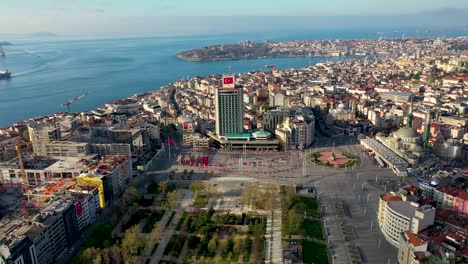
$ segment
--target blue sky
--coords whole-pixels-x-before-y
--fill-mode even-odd
[[[408,26],[453,25],[468,25],[468,0],[319,0],[234,0],[230,1],[214,0],[75,0],[9,0],[7,4],[3,4],[0,19],[0,33],[27,33],[41,31],[47,31],[67,35],[142,35],[179,34],[221,32],[231,32],[265,30],[272,30],[278,27],[282,29],[300,27],[304,27],[304,22],[312,24],[317,27],[334,25],[334,27],[367,26],[373,25],[390,26],[394,23],[398,26],[403,22]],[[349,23],[352,17],[369,18],[358,23]],[[395,21],[395,17],[403,17],[403,21]],[[301,16],[312,20],[304,20]]]

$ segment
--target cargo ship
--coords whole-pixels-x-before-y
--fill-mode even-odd
[[[0,71],[0,80],[3,79],[10,79],[11,77],[11,73],[7,70],[3,70],[5,71]]]

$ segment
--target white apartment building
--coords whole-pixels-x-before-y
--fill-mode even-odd
[[[413,233],[417,234],[422,230],[432,225],[433,225],[435,217],[435,208],[429,205],[420,206],[417,203],[405,201],[399,201],[399,199],[394,196],[388,195],[383,195],[380,199],[378,217],[379,226],[384,236],[389,243],[396,247],[399,247],[400,237],[401,233],[408,230]]]

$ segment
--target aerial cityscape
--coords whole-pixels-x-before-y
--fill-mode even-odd
[[[99,263],[109,264],[178,263],[362,263],[391,264],[468,263],[468,37],[466,12],[448,8],[412,16],[391,5],[376,4],[358,12],[353,5],[345,4],[341,8],[322,3],[324,16],[353,20],[375,12],[376,28],[360,29],[351,22],[345,33],[326,24],[314,25],[335,33],[328,35],[303,26],[305,19],[277,16],[286,26],[265,21],[257,25],[259,33],[246,30],[256,23],[240,24],[237,30],[224,18],[245,16],[246,22],[288,11],[301,16],[301,10],[274,3],[271,10],[255,13],[224,5],[213,8],[202,0],[199,6],[142,1],[137,7],[115,4],[41,0],[48,8],[17,2],[6,8],[17,28],[0,30],[0,104],[0,264]],[[192,19],[186,8],[200,11],[200,30],[188,37],[173,20],[165,32],[158,24],[153,31],[176,37],[158,36],[142,31],[154,17],[143,15],[151,11],[171,17],[174,11],[188,22]],[[219,28],[211,20],[218,7],[230,12],[218,18]],[[66,32],[82,19],[82,28],[76,28],[76,36]],[[121,23],[126,23],[141,35],[132,36]],[[38,26],[19,21],[26,13]],[[419,12],[421,6],[408,4],[408,11]],[[407,23],[407,29],[401,27],[395,16]],[[313,7],[297,0],[300,9]],[[262,27],[269,23],[278,33]],[[385,7],[391,15],[376,12]],[[460,8],[468,8],[466,3],[460,1]]]

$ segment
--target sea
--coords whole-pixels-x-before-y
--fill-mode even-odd
[[[321,39],[375,39],[380,37],[391,38],[400,38],[403,31],[391,29],[370,29],[368,30],[329,30],[250,33],[238,33],[217,35],[131,38],[93,39],[82,39],[75,37],[34,38],[20,37],[12,37],[0,40],[12,42],[13,46],[3,46],[7,57],[0,57],[0,69],[8,69],[14,76],[9,80],[0,80],[0,127],[5,127],[29,118],[66,111],[61,104],[83,94],[88,94],[70,106],[72,112],[86,111],[91,110],[106,103],[138,93],[156,90],[165,85],[184,78],[226,73],[242,73],[259,70],[264,71],[266,65],[276,64],[278,69],[301,68],[326,60],[338,60],[334,58],[284,58],[207,62],[186,62],[175,57],[177,53],[185,50],[217,44],[235,43],[248,40],[257,41],[271,40],[275,41]],[[450,37],[468,35],[466,29],[440,32],[417,29],[406,29],[404,37],[440,37],[445,35]]]

